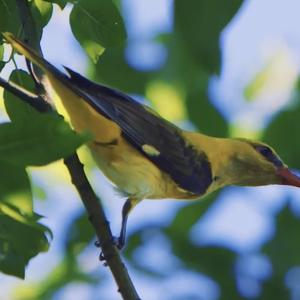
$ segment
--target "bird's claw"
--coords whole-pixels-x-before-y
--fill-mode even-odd
[[[103,251],[101,251],[99,256],[99,260],[102,261],[104,261],[104,266],[107,266],[106,259],[103,253]]]
[[[102,242],[98,240],[94,242],[94,244],[97,248],[101,248],[105,245],[103,244],[112,243],[114,245],[120,250],[124,247],[124,242],[122,238],[120,237],[116,238],[118,237],[113,236],[112,239],[106,242]]]
[[[101,242],[98,240],[97,239],[94,243],[94,245],[98,248],[102,247],[101,246]]]
[[[124,242],[122,238],[120,237],[118,238],[116,238],[115,245],[119,250],[123,250],[121,249],[123,248],[125,243]]]
[[[98,248],[103,248],[106,244],[111,243],[119,250],[120,250],[124,247],[124,243],[122,239],[120,237],[118,238],[113,236],[111,240],[108,240],[103,242],[99,241],[100,240],[95,241],[94,245]],[[107,263],[106,263],[109,258],[104,255],[104,254],[102,249],[99,256],[99,260],[105,262],[104,265],[107,266]]]

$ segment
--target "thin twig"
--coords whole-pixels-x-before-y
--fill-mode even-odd
[[[16,84],[10,81],[7,81],[0,77],[0,86],[4,88],[5,90],[10,92],[22,100],[36,109],[41,112],[48,112],[52,111],[52,109],[51,105],[46,102],[43,98],[35,94],[30,92]]]
[[[118,286],[118,290],[123,297],[123,299],[131,299],[138,300],[140,299],[130,278],[126,268],[120,257],[119,252],[116,247],[113,238],[109,224],[99,200],[97,202],[97,197],[89,183],[83,169],[83,166],[79,160],[78,156],[75,154],[64,160],[67,166],[72,179],[72,182],[76,187],[82,199],[86,209],[89,214],[89,218],[95,230],[99,240],[99,244],[102,250],[102,254],[106,263],[110,268],[113,275]]]

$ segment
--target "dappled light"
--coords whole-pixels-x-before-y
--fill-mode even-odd
[[[151,82],[147,87],[146,92],[146,96],[150,99],[154,109],[159,112],[161,116],[173,122],[181,122],[186,119],[186,114],[184,102],[184,98],[180,89],[173,85],[173,86],[165,82],[161,82]]]

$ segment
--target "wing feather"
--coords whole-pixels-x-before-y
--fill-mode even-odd
[[[200,152],[187,142],[182,136],[179,128],[155,114],[150,110],[127,95],[115,90],[95,83],[78,74],[70,69],[66,68],[70,76],[70,81],[76,89],[79,89],[84,99],[98,111],[118,124],[122,130],[122,134],[126,140],[173,179],[179,187],[188,191],[194,194],[203,194],[211,183],[212,179],[210,164],[204,152]],[[153,147],[160,153],[157,155],[151,155],[143,150],[143,145],[148,145]]]

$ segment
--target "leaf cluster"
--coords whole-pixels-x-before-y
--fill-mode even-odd
[[[133,94],[148,95],[150,87],[169,86],[172,91],[180,92],[184,116],[193,126],[207,134],[217,136],[228,136],[230,124],[213,104],[209,90],[210,79],[222,69],[222,57],[220,49],[220,37],[224,29],[239,12],[243,4],[241,0],[228,1],[208,0],[174,0],[173,12],[174,22],[173,31],[155,36],[152,41],[160,44],[167,52],[167,60],[156,70],[140,70],[132,66],[126,57],[126,52],[132,40],[126,38],[125,24],[116,4],[109,0],[80,0],[76,1],[58,0],[31,0],[31,9],[41,38],[43,28],[51,18],[54,4],[64,9],[66,5],[71,5],[70,24],[73,34],[91,59],[89,73],[93,79]],[[292,291],[296,290],[297,279],[294,270],[299,264],[299,221],[287,204],[274,219],[276,227],[273,237],[254,253],[242,253],[220,245],[198,246],[191,240],[191,232],[195,224],[205,216],[220,196],[216,193],[203,201],[189,204],[179,210],[168,227],[156,226],[139,229],[129,237],[125,254],[129,261],[136,270],[154,278],[164,278],[171,275],[157,272],[141,263],[136,254],[142,248],[147,246],[144,242],[149,231],[162,235],[169,241],[172,254],[181,263],[171,272],[190,271],[210,277],[219,287],[219,299],[248,299],[247,293],[237,284],[242,280],[258,285],[261,290],[254,299],[289,299]],[[4,91],[5,109],[11,121],[0,125],[0,270],[5,273],[21,277],[29,260],[40,252],[48,248],[49,229],[41,224],[40,217],[33,211],[32,196],[32,184],[28,175],[28,167],[45,165],[68,155],[86,141],[88,137],[75,134],[62,118],[49,114],[41,114]],[[84,274],[78,267],[78,257],[84,253],[92,239],[93,234],[82,211],[66,229],[64,244],[64,259],[47,278],[31,289],[30,299],[51,299],[58,290],[73,281],[96,283],[94,277]],[[300,168],[298,133],[300,108],[298,104],[276,115],[263,133],[264,140],[273,146],[287,163]],[[1,0],[0,5],[0,31],[9,31],[19,36],[22,32],[15,1]],[[269,277],[254,275],[248,270],[240,270],[236,263],[243,257],[250,260],[251,255],[264,255],[273,267]],[[12,73],[10,79],[29,90],[34,90],[34,84],[29,75],[19,70]],[[5,66],[4,47],[0,44],[0,69]],[[177,295],[177,299],[198,299],[193,290],[189,295]],[[286,280],[288,273],[292,279],[293,284],[287,285]],[[166,100],[167,110],[171,110],[170,102]],[[292,128],[287,136],[286,129]],[[165,92],[158,89],[157,94]],[[295,99],[299,98],[296,90]],[[154,85],[158,82],[164,85]]]

